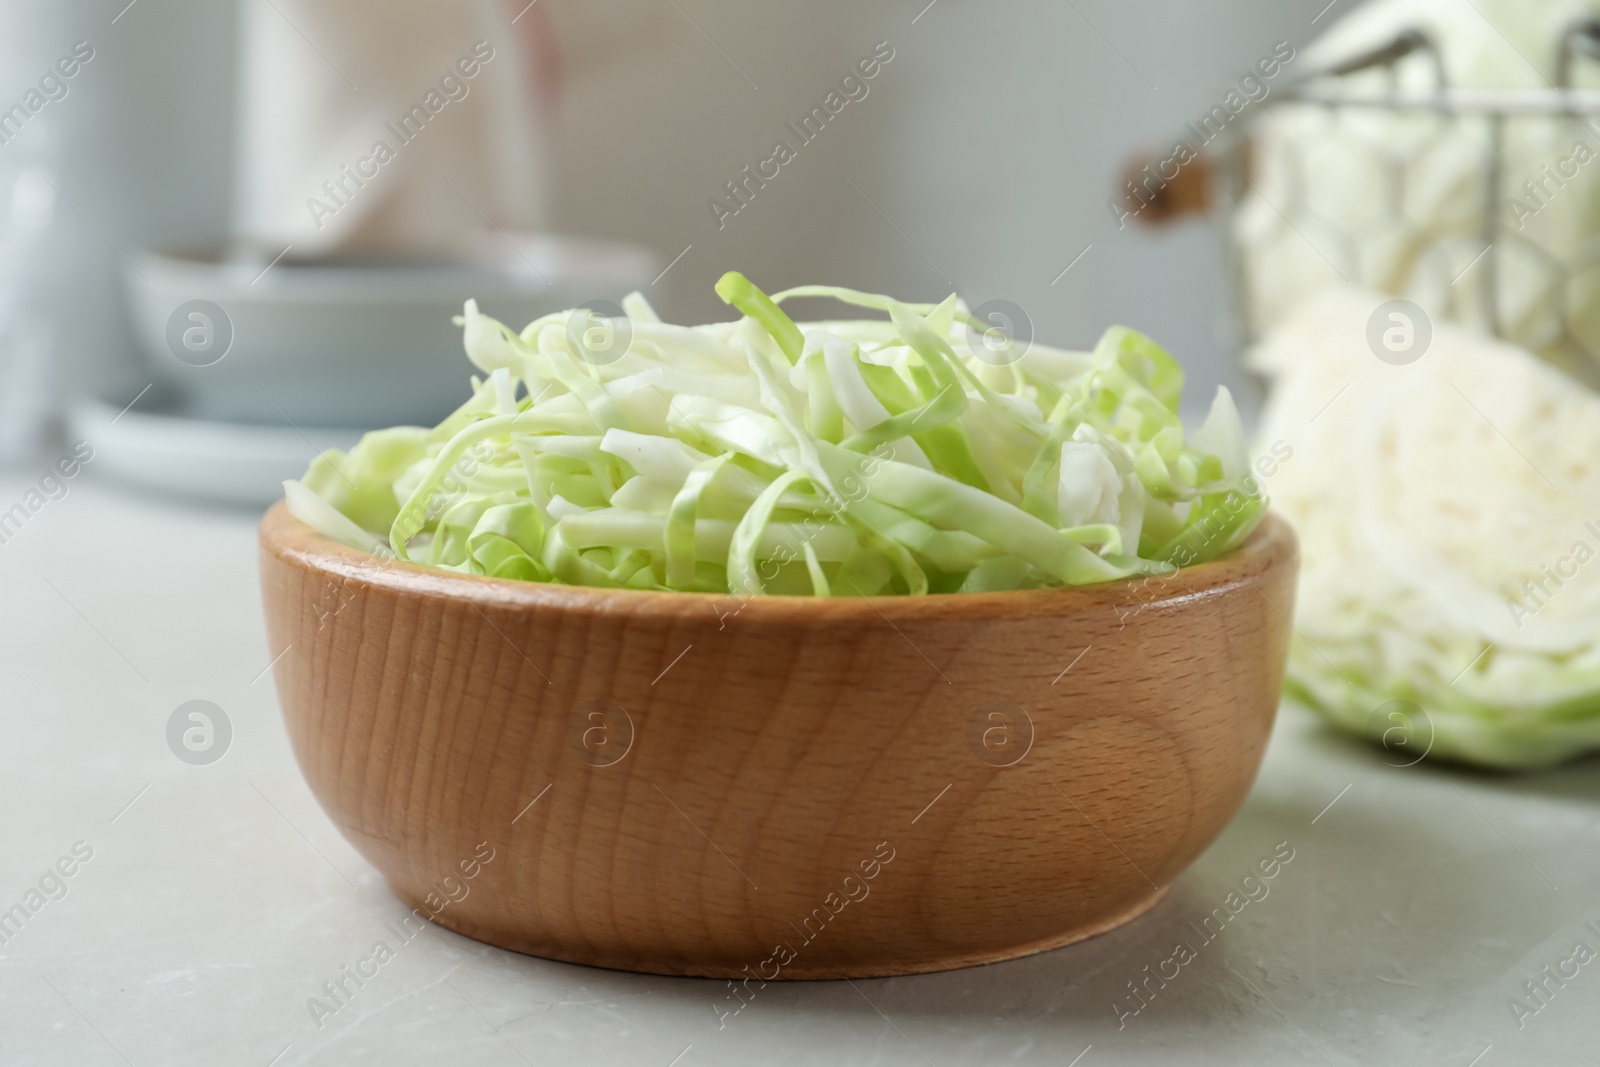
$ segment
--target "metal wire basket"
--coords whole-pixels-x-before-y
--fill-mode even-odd
[[[1158,220],[1216,203],[1226,218],[1240,338],[1247,346],[1319,285],[1339,282],[1415,300],[1427,310],[1523,345],[1592,384],[1600,384],[1600,121],[1600,91],[1571,87],[1579,59],[1600,57],[1600,19],[1571,23],[1561,37],[1556,81],[1549,89],[1485,90],[1450,86],[1440,51],[1426,33],[1410,29],[1388,44],[1306,77],[1265,101],[1255,116],[1215,142],[1210,159],[1188,177],[1211,186],[1207,190],[1165,189],[1167,209],[1142,213],[1141,218]],[[1400,70],[1431,65],[1431,87],[1402,89]]]

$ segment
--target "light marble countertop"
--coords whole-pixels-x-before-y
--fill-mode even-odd
[[[405,910],[321,812],[296,769],[275,702],[256,582],[254,515],[145,500],[81,477],[0,547],[0,910],[34,899],[39,908],[0,948],[0,1064],[114,1065],[596,1064],[655,1067],[725,1064],[1295,1064],[1585,1064],[1600,1061],[1600,964],[1567,963],[1579,941],[1600,952],[1600,764],[1592,759],[1546,774],[1502,778],[1427,765],[1392,767],[1400,759],[1330,733],[1297,708],[1284,708],[1261,776],[1238,818],[1149,915],[1121,929],[1078,945],[1005,964],[919,977],[774,986],[719,1030],[723,983],[607,972],[515,955],[433,928],[415,938],[320,1029],[307,1006],[322,984],[369,950]],[[225,757],[194,767],[174,758],[165,733],[174,709],[198,698],[222,707],[233,729]],[[1294,859],[1209,943],[1192,928],[1282,841]],[[1130,990],[1182,940],[1196,955],[1134,1015]],[[30,481],[0,477],[0,512],[24,496]],[[1546,966],[1578,970],[1562,984],[1542,974]],[[1523,985],[1543,978],[1542,1001]]]

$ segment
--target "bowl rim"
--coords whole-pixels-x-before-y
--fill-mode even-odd
[[[562,271],[546,263],[556,277],[549,277],[525,257],[503,252],[468,254],[458,260],[351,263],[292,263],[276,270],[265,270],[266,261],[230,260],[226,246],[215,242],[151,247],[138,250],[121,270],[124,284],[140,307],[147,303],[167,311],[175,290],[186,298],[203,297],[226,301],[230,309],[284,304],[340,308],[423,304],[456,308],[469,297],[493,303],[519,302],[555,305],[578,302],[578,293],[618,297],[654,272],[654,254],[637,243],[606,238],[520,232],[511,236],[544,240],[548,248],[596,258]]]
[[[1270,510],[1242,545],[1226,555],[1168,573],[1085,585],[1002,592],[822,598],[798,595],[766,594],[741,598],[738,594],[616,589],[503,579],[455,572],[371,554],[336,542],[293,517],[281,499],[266,512],[259,525],[258,542],[263,555],[332,580],[349,580],[420,598],[458,601],[502,609],[557,609],[577,614],[676,617],[707,615],[780,622],[919,621],[946,619],[995,619],[1074,615],[1132,605],[1138,613],[1154,607],[1170,608],[1228,593],[1249,584],[1274,611],[1284,614],[1259,587],[1258,577],[1298,562],[1298,542],[1290,523]],[[1134,586],[1159,583],[1149,597],[1131,596]]]

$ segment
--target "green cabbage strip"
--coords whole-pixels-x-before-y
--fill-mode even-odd
[[[987,364],[968,345],[969,327],[983,327],[955,297],[919,305],[836,287],[804,286],[770,297],[739,273],[719,280],[717,294],[744,316],[736,322],[687,327],[663,323],[640,293],[625,298],[631,341],[622,354],[588,352],[567,328],[573,313],[551,313],[516,333],[468,303],[460,320],[467,354],[479,370],[469,399],[436,428],[402,427],[368,433],[350,453],[326,452],[285,493],[291,513],[341,544],[454,571],[503,579],[626,588],[760,595],[861,596],[1007,590],[1088,584],[1171,570],[1217,557],[1240,545],[1267,506],[1246,477],[1242,430],[1232,400],[1221,390],[1202,431],[1187,439],[1177,415],[1184,374],[1176,362],[1148,337],[1117,326],[1088,354],[1032,345],[1010,369]],[[798,298],[832,298],[886,317],[796,324],[779,304]]]
[[[738,272],[728,272],[717,282],[716,291],[723,300],[762,326],[772,336],[791,364],[799,362],[804,343],[801,331],[789,317],[764,293]]]
[[[729,460],[732,454],[726,454],[708,459],[687,474],[682,488],[673,499],[665,535],[664,546],[665,585],[670,588],[687,589],[693,584],[696,566],[696,515],[701,497],[706,487]]]

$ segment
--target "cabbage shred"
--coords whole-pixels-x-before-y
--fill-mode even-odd
[[[735,272],[716,287],[742,319],[690,328],[663,323],[639,293],[624,300],[625,317],[597,318],[583,308],[546,315],[517,333],[467,303],[461,318],[467,355],[480,370],[470,399],[436,428],[400,427],[368,433],[353,450],[319,455],[301,482],[286,482],[287,505],[297,518],[347,546],[459,572],[508,579],[642,590],[832,596],[993,591],[1085,584],[1160,572],[1214,558],[1239,546],[1262,516],[1266,503],[1246,472],[1243,433],[1231,398],[1221,389],[1205,426],[1187,442],[1177,413],[1184,373],[1168,353],[1139,332],[1113,327],[1090,353],[1008,345],[952,296],[932,306],[834,287],[809,286],[769,296]],[[888,316],[798,325],[783,308],[794,299],[827,297]]]

